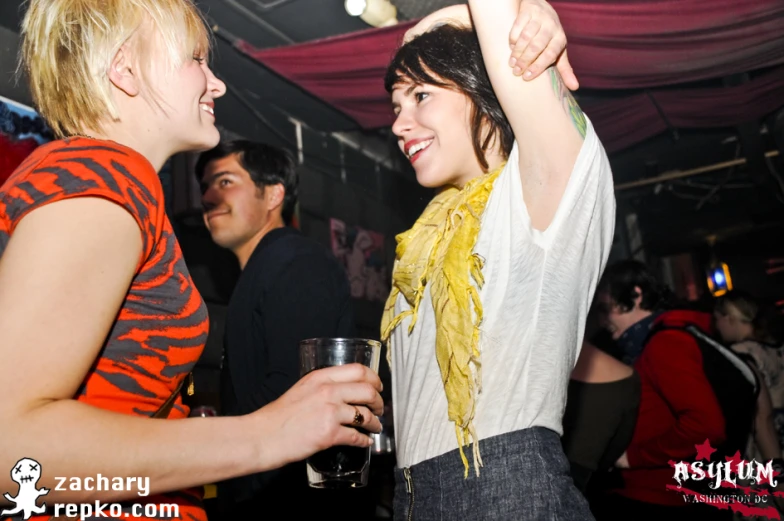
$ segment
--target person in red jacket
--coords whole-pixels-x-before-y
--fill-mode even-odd
[[[597,300],[604,324],[622,349],[624,362],[632,364],[641,378],[641,402],[632,442],[616,464],[622,471],[623,485],[596,515],[597,519],[652,520],[720,520],[733,518],[730,510],[721,510],[712,505],[686,502],[683,495],[667,489],[667,485],[676,485],[669,461],[695,461],[696,446],[708,440],[714,448],[725,440],[725,422],[720,405],[703,369],[702,353],[694,336],[682,330],[665,330],[651,336],[652,330],[659,327],[676,328],[695,326],[707,334],[712,333],[711,314],[694,311],[682,310],[660,311],[666,292],[642,263],[635,261],[622,261],[607,268],[597,292]]]

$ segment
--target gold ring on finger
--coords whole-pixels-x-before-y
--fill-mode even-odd
[[[362,425],[364,421],[364,418],[362,414],[356,406],[355,407],[355,414],[352,423],[357,426]]]

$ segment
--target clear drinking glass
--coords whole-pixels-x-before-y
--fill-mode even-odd
[[[354,488],[367,486],[368,481],[371,448],[336,446],[315,454],[307,459],[307,473],[309,485],[314,488]],[[380,341],[351,338],[318,338],[300,341],[300,359],[301,377],[314,370],[334,366],[356,363],[362,364],[378,372],[381,349]]]

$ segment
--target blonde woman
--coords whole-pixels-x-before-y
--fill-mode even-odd
[[[198,485],[275,468],[336,444],[368,447],[372,440],[349,425],[380,431],[380,381],[371,371],[355,365],[318,371],[303,379],[279,400],[247,416],[215,419],[190,418],[177,392],[203,350],[208,328],[207,310],[189,275],[165,211],[161,185],[156,173],[172,153],[208,149],[220,141],[215,124],[215,101],[225,93],[225,86],[208,68],[209,35],[199,13],[189,0],[31,0],[22,26],[23,62],[37,107],[61,139],[41,147],[0,187],[0,364],[6,376],[0,410],[3,438],[0,448],[0,490],[9,492],[0,502],[0,515],[48,519],[54,503],[119,503],[177,504],[180,519],[205,520]],[[38,477],[35,489],[47,493],[31,505],[20,498],[25,472]],[[96,476],[122,479],[124,486],[96,491]],[[55,476],[79,486],[64,486]]]

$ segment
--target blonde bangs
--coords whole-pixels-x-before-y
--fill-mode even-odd
[[[197,56],[207,59],[211,48],[211,37],[205,21],[200,12],[189,0],[131,0],[143,8],[167,51],[173,69],[179,68],[186,60],[190,60]],[[155,52],[152,45],[147,45],[146,52]],[[146,39],[144,43],[151,43]]]
[[[133,43],[139,51],[143,67],[149,71],[157,53],[154,42],[162,43],[167,51],[169,68],[173,71],[180,67],[196,53],[206,59],[211,46],[210,33],[198,9],[188,0],[30,0],[22,25],[22,42],[19,67],[27,74],[32,96],[39,111],[58,137],[83,133],[88,129],[100,129],[105,120],[118,120],[119,115],[112,96],[112,89],[108,74],[112,61],[122,46],[140,33],[140,29],[148,23],[157,34],[152,38],[135,38]]]

